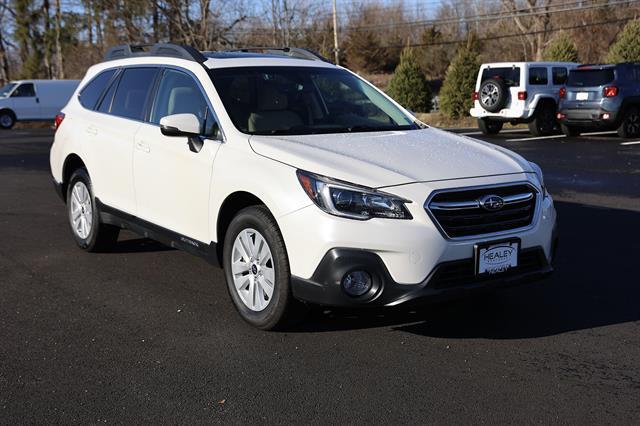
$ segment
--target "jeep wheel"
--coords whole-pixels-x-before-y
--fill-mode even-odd
[[[107,250],[113,246],[117,240],[119,233],[119,228],[114,226],[100,223],[99,214],[92,191],[92,187],[90,179],[85,169],[79,169],[74,172],[69,182],[67,190],[67,207],[69,223],[74,237],[79,247],[86,251],[93,252]]]
[[[556,109],[554,104],[545,102],[536,109],[533,120],[527,124],[530,132],[533,136],[544,136],[551,135],[554,131],[556,127]]]
[[[565,124],[561,124],[560,126],[563,134],[568,137],[578,136],[580,135],[580,131],[576,128],[575,127],[571,127]]]
[[[2,111],[0,114],[0,127],[3,129],[11,129],[14,125],[16,121],[15,115],[10,111]]]
[[[296,309],[301,307],[301,303],[293,299],[290,283],[290,270],[285,245],[277,224],[265,206],[252,206],[244,209],[237,214],[230,224],[224,240],[223,255],[223,264],[228,290],[235,307],[243,319],[257,328],[268,330],[283,326],[287,323]]]
[[[496,134],[500,132],[502,128],[504,123],[500,121],[492,120],[484,118],[478,120],[478,126],[484,135],[491,135]]]
[[[631,107],[626,110],[623,116],[623,118],[617,130],[618,135],[623,138],[632,138],[640,136],[640,109],[637,107]]]
[[[481,83],[478,95],[478,99],[481,106],[488,112],[497,112],[504,108],[507,102],[509,93],[507,86],[501,79],[491,78]]]

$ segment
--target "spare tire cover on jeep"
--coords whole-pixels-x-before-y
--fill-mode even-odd
[[[508,88],[504,82],[498,78],[493,78],[485,80],[481,83],[478,98],[481,106],[486,110],[490,112],[497,112],[505,107],[509,94]]]

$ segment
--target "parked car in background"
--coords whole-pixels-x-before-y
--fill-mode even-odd
[[[577,135],[582,131],[593,129],[616,130],[621,137],[628,138],[640,136],[640,63],[622,63],[613,65],[592,65],[582,66],[571,71],[565,88],[560,91],[561,102],[557,117],[560,122],[563,133],[569,136]]]
[[[17,121],[53,120],[58,112],[64,107],[79,84],[79,80],[20,80],[11,82],[0,89],[0,127],[4,129],[11,129]]]
[[[506,62],[484,64],[480,67],[473,96],[474,104],[470,111],[470,116],[478,118],[478,126],[484,134],[497,134],[507,122],[512,124],[527,123],[531,134],[535,136],[542,136],[550,134],[557,129],[556,115],[560,88],[564,86],[570,70],[579,65],[574,63],[554,62]]]

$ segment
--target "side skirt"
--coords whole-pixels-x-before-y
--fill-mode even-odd
[[[217,244],[213,242],[209,244],[194,240],[181,234],[172,231],[141,219],[133,215],[126,213],[102,203],[97,197],[96,204],[100,213],[100,222],[107,224],[117,226],[123,229],[128,229],[141,236],[158,241],[170,247],[182,250],[200,257],[204,259],[211,264],[216,266],[220,266],[217,253]]]

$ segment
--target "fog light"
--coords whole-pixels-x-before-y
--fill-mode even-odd
[[[603,114],[602,115],[602,119],[607,120],[610,118],[610,114],[609,113],[605,113]]]
[[[352,271],[344,276],[342,280],[342,286],[344,290],[348,295],[353,296],[361,296],[367,293],[372,287],[372,279],[369,273],[365,271]]]

